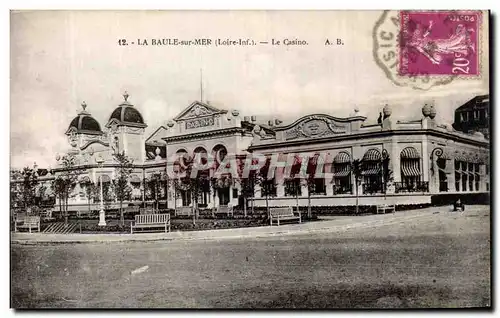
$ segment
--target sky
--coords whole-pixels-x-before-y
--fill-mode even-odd
[[[200,82],[203,88],[203,100],[227,110],[238,109],[242,116],[259,115],[291,121],[307,114],[326,113],[339,117],[347,117],[356,106],[371,121],[376,121],[379,112],[385,103],[391,104],[394,119],[414,119],[420,117],[422,104],[433,99],[437,110],[437,121],[451,124],[454,109],[476,95],[488,93],[488,68],[484,67],[480,79],[456,79],[451,83],[423,91],[394,85],[373,60],[373,28],[382,11],[244,11],[24,11],[11,13],[11,54],[10,77],[11,106],[10,130],[11,166],[19,168],[36,163],[41,167],[55,166],[55,156],[68,150],[69,145],[64,134],[69,124],[81,109],[81,103],[85,100],[88,110],[104,127],[111,113],[122,100],[124,90],[130,95],[129,100],[142,114],[148,126],[146,136],[178,114],[192,102],[200,99]],[[152,46],[150,40],[163,38],[253,39],[257,41],[296,39],[308,41],[308,46],[282,46],[260,45],[247,47],[231,46],[208,47]],[[118,45],[118,39],[126,39],[129,43],[138,39],[148,39],[150,46]],[[324,46],[326,39],[342,38],[345,44],[341,46]],[[487,45],[483,40],[482,62],[488,64]]]

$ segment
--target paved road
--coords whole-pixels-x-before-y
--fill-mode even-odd
[[[395,222],[379,222],[369,227],[354,227],[341,231],[321,231],[294,235],[215,240],[191,240],[148,242],[114,242],[106,244],[70,244],[42,246],[12,245],[12,306],[17,307],[119,307],[274,308],[446,307],[487,306],[490,302],[490,250],[489,213],[488,208],[479,208],[465,214],[444,212],[413,218],[403,218]],[[380,215],[379,219],[394,220],[394,215]]]

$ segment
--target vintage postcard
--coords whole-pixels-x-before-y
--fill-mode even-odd
[[[11,307],[16,309],[61,308],[362,309],[491,308],[491,211],[489,11],[433,10],[394,11],[10,11],[10,167]]]

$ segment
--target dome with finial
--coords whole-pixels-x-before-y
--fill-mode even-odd
[[[77,134],[88,134],[99,135],[103,134],[99,124],[96,119],[92,117],[90,113],[86,109],[87,105],[84,100],[81,105],[82,109],[78,114],[71,122],[66,132],[67,136],[73,132]]]
[[[391,107],[387,104],[385,104],[385,106],[383,108],[383,113],[386,118],[390,116],[391,116],[392,112],[392,111]]]
[[[429,116],[432,120],[433,119],[435,118],[437,113],[436,109],[434,105],[431,105],[430,110]]]
[[[119,127],[120,125],[127,126],[132,126],[144,128],[147,127],[140,112],[128,101],[129,96],[127,92],[123,93],[124,100],[112,113],[109,119],[108,124],[109,125],[114,121]]]
[[[430,103],[425,103],[423,107],[422,108],[422,112],[423,116],[428,117],[430,115],[431,111],[431,105],[428,104]]]

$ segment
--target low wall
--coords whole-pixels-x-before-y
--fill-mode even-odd
[[[427,205],[431,204],[431,194],[389,194],[385,196],[381,195],[359,196],[358,203],[361,206],[372,206],[380,204],[409,205]],[[334,196],[311,196],[311,206],[356,206],[356,197],[351,195],[338,195]],[[284,197],[282,198],[269,198],[269,206],[297,206],[297,200],[292,197]],[[256,198],[254,202],[256,207],[266,207],[266,202],[265,198]],[[307,197],[301,197],[299,200],[299,206],[308,206],[308,201]]]

